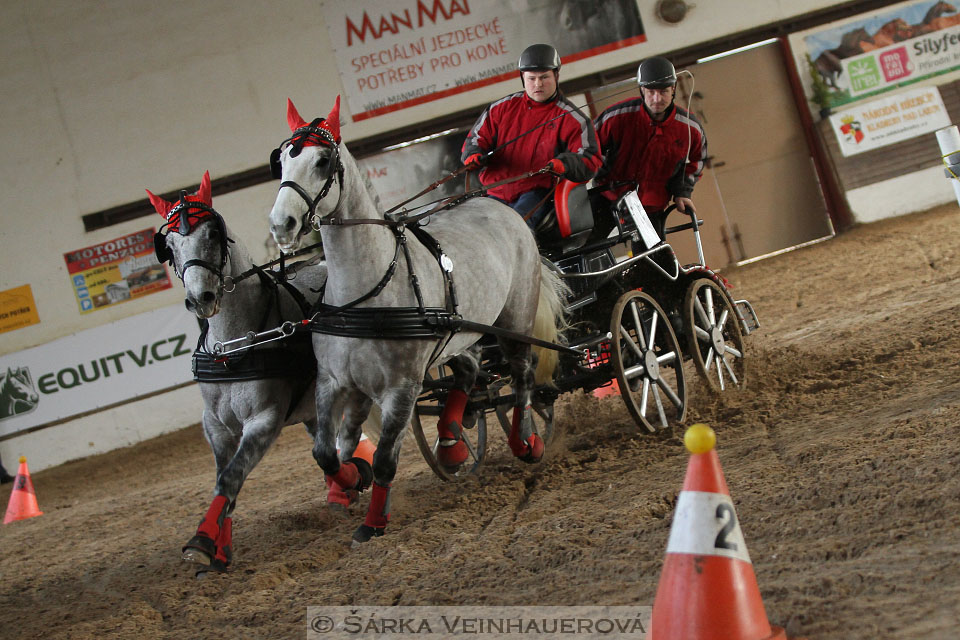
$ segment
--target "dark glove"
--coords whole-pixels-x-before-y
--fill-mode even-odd
[[[474,170],[484,166],[485,162],[484,154],[476,153],[469,156],[464,162],[465,167],[471,170]]]
[[[557,158],[553,158],[544,168],[544,170],[558,175],[562,175],[566,172],[566,168],[561,160]]]

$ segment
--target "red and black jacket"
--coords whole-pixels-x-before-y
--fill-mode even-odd
[[[604,155],[604,162],[595,182],[600,185],[626,181],[639,184],[640,199],[645,208],[652,210],[662,210],[669,204],[671,197],[690,197],[697,181],[702,173],[707,152],[707,142],[699,121],[685,109],[672,104],[666,118],[659,122],[654,120],[646,109],[642,98],[633,98],[615,104],[605,110],[596,120],[595,126]],[[627,186],[615,186],[603,194],[613,200],[632,187]]]
[[[566,170],[563,176],[575,182],[586,182],[594,176],[601,165],[602,160],[593,123],[558,91],[554,99],[540,103],[532,100],[522,91],[507,96],[491,104],[481,115],[469,132],[462,149],[461,161],[477,153],[483,154],[527,132],[532,131],[500,149],[489,159],[480,174],[482,184],[488,184],[543,168],[553,158],[561,159]],[[553,187],[553,176],[542,174],[493,188],[488,193],[511,203],[523,193],[537,187]]]

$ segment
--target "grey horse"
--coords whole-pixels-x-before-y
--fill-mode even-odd
[[[329,116],[306,123],[289,100],[287,118],[292,134],[274,153],[270,163],[283,182],[269,217],[271,232],[281,250],[292,251],[313,225],[320,229],[329,274],[321,310],[315,318],[328,328],[314,328],[314,351],[319,354],[316,392],[318,425],[312,454],[322,470],[343,486],[363,490],[372,483],[372,495],[364,523],[353,533],[357,544],[383,534],[390,516],[389,496],[402,440],[428,367],[448,361],[462,385],[470,385],[477,365],[469,350],[482,337],[476,328],[411,338],[408,330],[426,310],[454,310],[461,319],[514,333],[497,339],[511,370],[511,383],[516,399],[508,442],[515,456],[529,463],[541,460],[544,441],[533,431],[529,408],[535,378],[530,343],[516,338],[517,333],[555,341],[562,322],[563,308],[560,279],[541,262],[533,235],[517,213],[491,198],[474,198],[420,220],[416,228],[396,223],[380,210],[379,198],[340,139],[339,96]],[[342,405],[368,399],[380,406],[382,430],[374,457],[372,479],[336,457],[334,419]],[[352,333],[349,319],[383,327],[382,333]]]
[[[193,362],[204,404],[202,427],[215,458],[217,475],[213,501],[193,537],[183,549],[183,559],[200,564],[202,570],[226,571],[232,560],[232,515],[241,485],[278,436],[284,426],[304,422],[311,435],[315,430],[314,374],[315,361],[309,339],[298,347],[286,340],[244,352],[242,356],[218,357],[215,345],[247,335],[304,318],[300,298],[315,297],[326,279],[327,266],[306,261],[288,272],[297,294],[277,285],[267,274],[254,268],[248,250],[237,240],[212,206],[209,173],[205,173],[197,195],[182,195],[179,202],[170,202],[147,191],[155,210],[167,221],[155,239],[159,261],[169,261],[185,286],[185,308],[207,323]],[[366,416],[365,407],[346,407],[345,422],[355,424],[355,432]],[[347,459],[357,444],[342,446]]]

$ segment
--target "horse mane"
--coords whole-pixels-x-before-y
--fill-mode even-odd
[[[367,173],[361,170],[356,160],[349,151],[344,143],[340,143],[340,149],[341,161],[343,162],[345,170],[345,175],[352,173],[360,176],[363,185],[377,212],[382,214],[383,210],[379,194],[374,186],[370,177]]]

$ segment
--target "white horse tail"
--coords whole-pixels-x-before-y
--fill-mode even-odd
[[[554,343],[563,342],[562,334],[569,326],[565,317],[564,301],[570,293],[570,289],[562,280],[554,269],[545,262],[541,262],[541,273],[537,312],[534,327],[533,337]],[[548,348],[532,347],[538,358],[535,374],[535,384],[543,384],[552,380],[559,358],[558,352]]]

